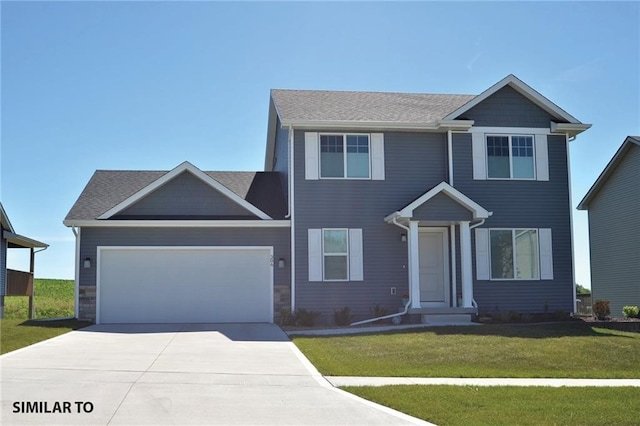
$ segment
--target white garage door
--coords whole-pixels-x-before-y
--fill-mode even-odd
[[[191,323],[214,322],[273,322],[273,295],[271,255],[272,247],[98,247],[97,323]]]

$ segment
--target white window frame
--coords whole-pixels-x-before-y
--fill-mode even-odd
[[[536,139],[534,134],[523,134],[511,133],[507,134],[493,133],[487,133],[484,138],[485,158],[486,176],[487,180],[516,180],[533,181],[537,180],[536,147]],[[488,137],[508,137],[509,163],[509,167],[510,177],[506,178],[490,177],[490,173],[488,161],[489,157],[487,142],[488,142]],[[533,177],[529,178],[519,177],[513,177],[513,165],[512,142],[512,137],[519,137],[521,136],[530,137],[532,141],[533,157],[532,155],[533,163]]]
[[[540,240],[540,229],[534,228],[519,227],[517,228],[489,228],[488,231],[489,266],[489,281],[541,281],[541,268],[540,263],[541,263]],[[538,252],[537,263],[537,278],[518,278],[516,275],[517,265],[515,232],[516,230],[527,231],[536,231],[537,247]],[[493,265],[491,247],[491,231],[511,231],[513,267],[514,277],[512,278],[493,278],[492,269]]]
[[[337,132],[328,133],[330,132],[318,133],[318,178],[325,180],[343,180],[347,179],[352,180],[372,180],[372,150],[371,133],[354,133],[350,132],[346,133]],[[344,175],[341,177],[322,177],[322,161],[321,140],[322,136],[342,136],[343,140],[343,165]],[[347,136],[367,136],[368,140],[368,153],[369,177],[348,177],[347,158]]]
[[[321,228],[322,258],[322,275],[323,281],[328,282],[345,282],[350,280],[350,259],[349,232],[348,228]],[[325,256],[336,256],[346,257],[346,279],[327,279],[325,272]],[[325,231],[344,231],[346,235],[346,253],[325,253]]]

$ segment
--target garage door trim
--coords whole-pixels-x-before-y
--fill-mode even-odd
[[[273,246],[97,246],[96,269],[96,324],[101,324],[101,302],[100,297],[101,291],[101,279],[100,275],[101,267],[101,255],[103,251],[114,250],[159,250],[195,250],[224,251],[263,250],[269,254],[270,263],[269,270],[269,305],[271,322],[273,322],[274,309],[273,305],[274,291],[274,267]]]

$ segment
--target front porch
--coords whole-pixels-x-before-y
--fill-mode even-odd
[[[409,286],[410,303],[407,310],[407,314],[420,315],[423,322],[459,322],[468,321],[479,311],[473,296],[471,229],[482,224],[492,214],[446,183],[442,182],[402,209],[386,217],[384,220],[407,231]]]

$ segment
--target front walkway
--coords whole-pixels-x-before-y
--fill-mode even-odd
[[[399,385],[449,385],[472,386],[536,386],[559,387],[640,387],[640,379],[579,379],[557,378],[419,378],[397,377],[356,377],[334,376],[324,376],[326,380],[334,386],[338,387],[347,386],[376,386]]]

